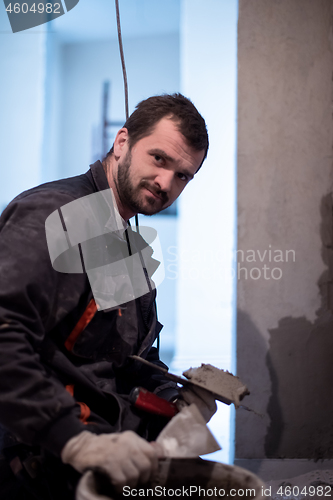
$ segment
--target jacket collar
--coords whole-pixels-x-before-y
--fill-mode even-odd
[[[98,191],[110,190],[110,195],[104,197],[109,207],[110,211],[110,217],[105,225],[108,231],[120,231],[121,235],[126,228],[127,228],[128,224],[121,217],[119,213],[117,205],[113,194],[108,182],[102,163],[98,160],[93,164],[90,165],[90,170],[96,187]]]
[[[90,168],[93,179],[98,191],[101,191],[109,188],[109,186],[108,181],[102,164],[99,160],[94,163],[90,165]]]

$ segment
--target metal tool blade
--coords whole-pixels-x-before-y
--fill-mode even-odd
[[[215,399],[224,403],[225,404],[230,405],[233,401],[218,394],[204,387],[199,383],[192,381],[180,376],[171,373],[167,370],[148,361],[147,360],[136,355],[132,355],[129,357],[136,361],[138,361],[144,364],[152,369],[159,371],[163,373],[165,377],[185,387],[188,386],[193,386],[205,390],[213,395]]]

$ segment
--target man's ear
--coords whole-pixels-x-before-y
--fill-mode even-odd
[[[116,159],[117,159],[121,156],[124,151],[124,149],[128,143],[128,138],[129,138],[128,134],[128,130],[125,128],[121,128],[117,133],[116,137],[114,141],[114,154]]]

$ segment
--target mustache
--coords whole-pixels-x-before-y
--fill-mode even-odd
[[[160,189],[157,189],[156,186],[155,186],[151,184],[147,180],[143,179],[140,183],[140,186],[145,188],[147,189],[157,196],[160,197],[163,203],[164,204],[168,202],[169,200],[167,193]]]

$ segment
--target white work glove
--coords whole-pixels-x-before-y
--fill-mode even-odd
[[[64,447],[61,453],[61,458],[64,463],[69,464],[82,474],[88,469],[99,469],[105,472],[109,476],[112,483],[118,492],[122,492],[123,486],[127,485],[132,488],[136,486],[139,481],[143,483],[147,482],[153,472],[157,469],[158,463],[159,448],[156,444],[152,445],[140,437],[132,431],[127,431],[119,433],[96,435],[87,431],[83,431],[78,435],[69,440]]]
[[[207,423],[215,413],[217,409],[217,405],[213,396],[210,392],[205,390],[198,387],[182,387],[180,390],[180,399],[177,400],[176,405],[180,411],[185,405],[195,404],[199,410],[206,422]]]

